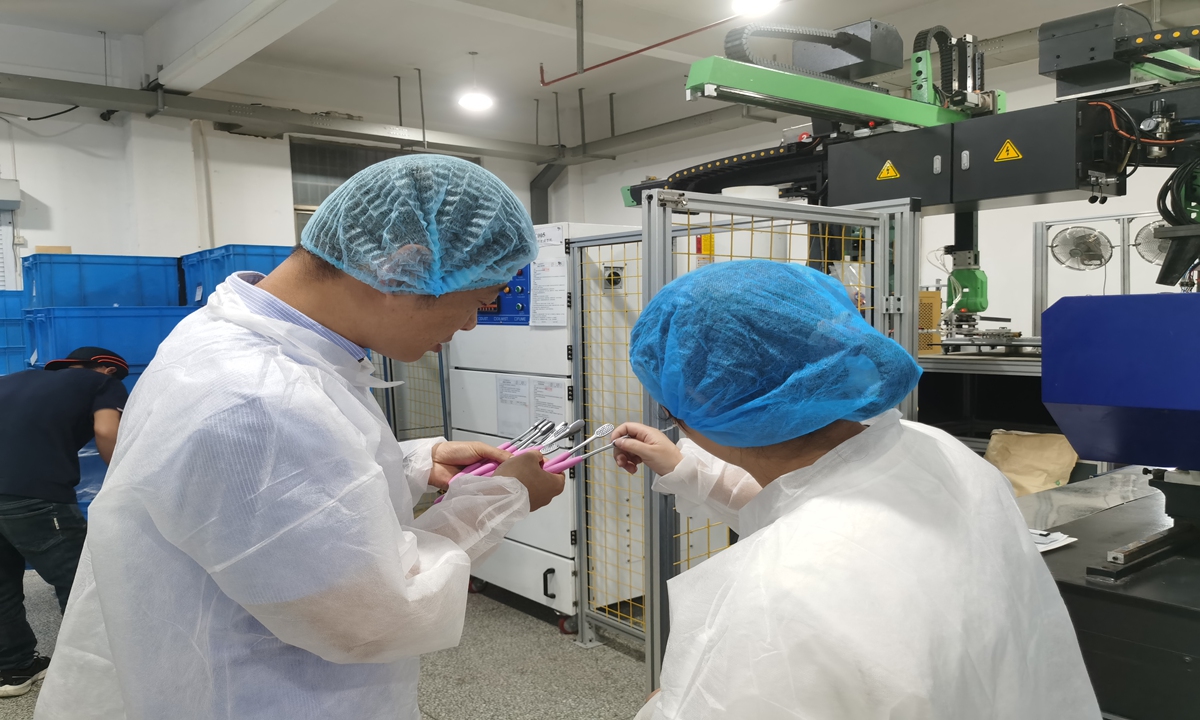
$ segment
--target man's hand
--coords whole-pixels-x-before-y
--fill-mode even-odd
[[[527,488],[530,501],[530,512],[534,511],[546,505],[563,491],[565,484],[564,474],[553,474],[542,470],[543,457],[539,451],[529,451],[513,457],[499,466],[493,475],[515,478]]]
[[[639,465],[644,463],[659,475],[666,475],[673,471],[683,459],[682,453],[672,441],[661,431],[639,423],[627,422],[616,428],[612,434],[613,441],[615,445],[614,458],[618,466],[630,473],[636,473]]]
[[[478,441],[468,442],[443,442],[433,446],[431,453],[433,462],[428,484],[440,490],[447,489],[451,479],[466,467],[481,461],[494,461],[501,464],[513,455],[507,452]]]

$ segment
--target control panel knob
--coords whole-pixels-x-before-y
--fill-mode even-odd
[[[516,286],[512,289],[518,294],[523,293],[525,289],[521,286]]]
[[[516,311],[522,311],[526,308],[525,307],[522,303],[517,303],[515,306]]]

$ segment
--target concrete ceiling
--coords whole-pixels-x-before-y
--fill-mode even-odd
[[[335,5],[257,54],[252,60],[276,66],[292,66],[369,78],[408,74],[413,67],[422,67],[428,88],[464,88],[472,84],[468,51],[478,51],[478,83],[500,98],[527,100],[548,95],[538,84],[538,64],[543,63],[548,79],[575,71],[575,0],[340,0]],[[1113,0],[1005,0],[853,0],[838,3],[821,0],[789,0],[765,21],[830,29],[871,17],[896,24],[908,44],[918,30],[941,23],[957,33],[970,32],[985,38],[1037,26],[1043,21],[1113,5]],[[585,0],[585,63],[591,65],[727,17],[732,4],[727,0]],[[628,93],[685,77],[688,63],[702,57],[722,53],[725,32],[743,21],[735,21],[666,46],[647,55],[608,66],[552,88],[569,93],[584,85],[591,94]]]
[[[405,125],[417,125],[416,67],[422,68],[429,128],[533,141],[533,100],[541,101],[540,143],[554,143],[552,91],[559,91],[564,111],[564,142],[573,143],[578,121],[571,119],[578,87],[587,88],[589,138],[608,135],[607,95],[616,93],[619,133],[722,106],[716,103],[683,103],[681,88],[690,63],[702,57],[722,54],[725,32],[746,21],[740,19],[547,88],[537,82],[540,63],[549,79],[575,71],[575,0],[339,0],[201,89],[201,95],[311,110],[339,110],[382,122],[395,122],[395,75],[404,78]],[[832,29],[871,17],[896,25],[908,46],[917,31],[937,24],[987,39],[1038,26],[1041,22],[1114,5],[1113,0],[884,0],[788,0],[762,22]],[[731,0],[585,0],[585,61],[589,66],[730,16]],[[173,7],[215,0],[0,0],[0,22],[78,32],[143,33]],[[492,112],[473,116],[455,106],[456,97],[473,84],[469,51],[477,51],[477,85],[497,98]],[[1198,0],[1162,0],[1165,24],[1172,22],[1171,9],[1200,7]]]
[[[3,0],[0,4],[0,23],[82,34],[103,31],[113,34],[141,34],[181,0]]]

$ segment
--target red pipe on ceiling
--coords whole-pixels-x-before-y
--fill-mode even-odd
[[[705,31],[739,18],[741,15],[734,15],[682,34],[608,60],[589,67],[584,68],[583,72],[585,73],[649,51],[670,43]],[[539,64],[540,85],[545,87],[582,74],[578,71],[547,81],[545,77],[544,66]]]

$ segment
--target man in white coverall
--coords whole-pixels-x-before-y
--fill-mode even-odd
[[[1066,608],[1016,506],[1010,484],[1000,472],[941,430],[901,420],[894,406],[915,387],[921,371],[905,350],[867,324],[839,281],[802,265],[748,260],[714,264],[675,279],[647,305],[631,334],[630,364],[652,397],[674,416],[688,438],[678,448],[656,429],[629,422],[615,430],[617,463],[632,473],[643,461],[659,476],[654,489],[674,495],[681,510],[729,523],[740,535],[738,543],[669,581],[670,635],[661,670],[661,689],[636,720],[1098,720],[1100,714]]]
[[[512,192],[491,174],[466,160],[419,154],[382,162],[354,176],[321,205],[303,232],[301,248],[266,278],[254,273],[235,273],[164,341],[127,404],[110,471],[93,505],[87,542],[35,716],[39,720],[316,720],[417,720],[418,655],[459,643],[471,564],[499,542],[512,525],[562,492],[563,477],[543,472],[536,452],[505,461],[491,478],[460,477],[440,502],[414,521],[413,502],[431,485],[443,487],[460,468],[483,458],[505,460],[509,456],[479,443],[396,442],[369,388],[379,387],[364,347],[401,361],[414,361],[475,324],[476,310],[537,253],[531,220]]]

